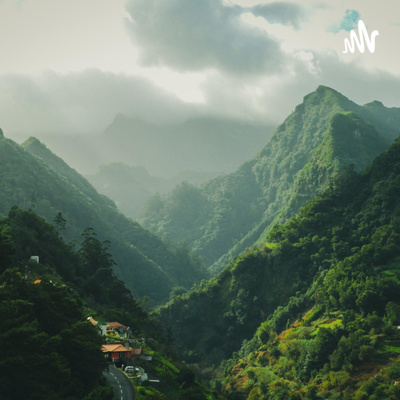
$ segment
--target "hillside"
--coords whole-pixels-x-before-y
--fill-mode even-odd
[[[172,190],[175,186],[184,181],[187,181],[193,184],[199,184],[208,180],[216,175],[212,173],[208,173],[192,172],[188,171],[180,173],[173,177],[169,178],[160,177],[151,175],[144,167],[130,166],[119,162],[115,162],[110,164],[100,166],[97,172],[86,177],[99,193],[102,193],[115,202],[119,210],[125,215],[133,219],[137,218],[148,199],[157,193],[164,194]]]
[[[360,107],[335,90],[321,86],[307,97],[277,129],[269,142],[256,157],[245,163],[235,172],[212,180],[197,187],[185,184],[179,186],[166,196],[150,199],[139,220],[141,224],[155,233],[179,241],[185,240],[191,248],[198,252],[214,272],[218,272],[235,256],[261,239],[261,244],[270,228],[277,222],[286,220],[297,213],[302,206],[327,186],[331,177],[338,173],[347,165],[354,164],[357,170],[361,170],[389,145],[400,132],[400,109],[386,109],[379,101]]]
[[[30,399],[77,400],[110,400],[115,398],[111,387],[106,387],[103,373],[109,365],[101,350],[102,344],[118,342],[119,335],[100,336],[97,324],[86,321],[94,316],[100,321],[118,321],[128,327],[129,336],[123,339],[124,346],[137,346],[140,340],[140,348],[151,356],[151,361],[134,360],[134,365],[143,368],[160,382],[157,388],[136,381],[137,400],[152,399],[187,400],[188,398],[202,400],[216,400],[209,389],[195,379],[194,373],[168,353],[168,343],[161,340],[158,328],[150,320],[148,315],[112,271],[113,260],[106,243],[100,241],[87,231],[81,247],[75,249],[63,241],[57,227],[50,224],[33,212],[13,207],[5,218],[0,219],[0,308],[2,317],[0,323],[0,347],[3,351],[0,367],[0,398],[18,400]],[[30,260],[32,249],[41,257]],[[132,363],[128,356],[124,362]],[[116,366],[121,367],[120,359]]]
[[[259,326],[255,335],[225,366],[224,378],[218,383],[226,393],[235,392],[238,399],[268,398],[307,399],[394,399],[399,397],[400,389],[395,383],[400,377],[400,309],[399,299],[400,279],[400,224],[399,215],[400,141],[399,139],[361,175],[349,171],[333,188],[311,202],[288,224],[274,229],[269,238],[277,247],[284,246],[295,248],[299,259],[306,260],[308,270],[314,275],[311,281]]]
[[[93,228],[101,240],[109,240],[111,244],[110,252],[115,255],[115,274],[124,281],[131,292],[137,297],[149,296],[151,302],[159,303],[168,298],[170,290],[175,286],[190,287],[194,281],[201,279],[205,276],[200,263],[182,246],[167,245],[155,236],[144,229],[137,223],[127,218],[117,210],[115,204],[104,196],[98,194],[89,183],[37,140],[31,139],[21,146],[3,136],[0,139],[0,189],[2,193],[0,200],[0,215],[6,215],[12,206],[17,205],[23,208],[31,208],[51,222],[60,213],[66,221],[66,229],[61,231],[66,239],[80,243],[82,239],[81,233],[88,227]]]
[[[158,317],[164,326],[172,330],[177,348],[191,362],[199,364],[205,373],[218,378],[214,385],[233,399],[281,398],[294,399],[314,398],[335,399],[370,398],[361,393],[376,394],[376,398],[392,398],[397,389],[391,387],[400,374],[400,335],[397,327],[400,323],[399,293],[400,287],[400,223],[399,216],[400,138],[361,174],[350,168],[332,180],[328,189],[305,206],[296,217],[285,224],[275,226],[268,236],[268,243],[258,249],[250,250],[233,260],[220,274],[189,292],[179,296],[158,311]],[[230,359],[222,363],[219,372],[214,368],[222,360]]]

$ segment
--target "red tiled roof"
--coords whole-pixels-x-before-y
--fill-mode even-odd
[[[128,352],[133,350],[131,348],[127,348],[124,346],[120,344],[103,344],[102,346],[102,350],[104,353],[121,352]]]
[[[118,322],[107,322],[107,326],[108,325],[115,329],[120,328],[124,329],[122,330],[128,330],[126,329],[130,328],[123,325]]]

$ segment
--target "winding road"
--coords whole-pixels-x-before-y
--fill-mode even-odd
[[[135,390],[131,382],[125,374],[111,365],[108,372],[106,371],[103,373],[106,378],[108,384],[113,387],[114,391],[114,400],[135,400]]]

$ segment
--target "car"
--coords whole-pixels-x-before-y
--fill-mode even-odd
[[[130,373],[134,373],[141,374],[145,373],[144,369],[140,367],[128,366],[126,367],[125,368],[125,372]]]

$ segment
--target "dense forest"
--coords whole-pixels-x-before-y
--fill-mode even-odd
[[[400,379],[400,313],[399,297],[400,283],[400,212],[399,192],[400,184],[400,138],[362,173],[357,173],[351,165],[340,176],[330,180],[328,189],[308,203],[298,215],[285,224],[275,226],[269,233],[266,244],[243,254],[232,261],[227,268],[214,278],[197,286],[191,292],[179,295],[158,312],[158,318],[173,331],[179,351],[188,361],[199,365],[205,374],[214,379],[214,385],[231,399],[396,399],[400,392],[394,382]]]
[[[121,278],[134,295],[141,298],[147,296],[153,305],[168,299],[170,290],[177,285],[189,289],[194,282],[207,276],[199,258],[193,254],[183,245],[163,242],[159,238],[142,228],[139,224],[124,216],[111,200],[99,194],[85,179],[36,139],[31,138],[21,146],[1,135],[0,140],[0,189],[2,193],[0,200],[0,215],[6,216],[9,209],[15,205],[25,209],[31,208],[50,222],[60,213],[66,221],[65,228],[60,232],[67,241],[79,240],[81,232],[88,227],[92,227],[102,240],[110,239],[112,253],[116,263],[113,268],[117,276]]]
[[[153,356],[153,362],[145,369],[155,373],[161,382],[157,391],[149,387],[139,389],[138,399],[203,400],[217,399],[210,390],[196,380],[194,373],[175,358],[168,348],[168,343],[162,339],[159,328],[152,322],[140,303],[134,299],[122,281],[116,277],[112,269],[114,262],[109,250],[109,242],[99,240],[93,229],[87,228],[82,232],[80,244],[66,244],[60,235],[64,220],[58,219],[54,225],[48,223],[31,210],[23,210],[15,206],[9,212],[8,216],[0,220],[0,306],[1,312],[0,347],[2,351],[2,359],[0,363],[0,399],[109,400],[114,399],[112,389],[106,386],[102,373],[108,366],[101,350],[102,338],[97,330],[87,319],[90,315],[103,320],[117,320],[131,327],[135,337],[147,337],[147,349]],[[32,255],[38,255],[39,259],[30,259]]]
[[[311,199],[328,185],[330,177],[338,173],[347,165],[354,164],[357,170],[363,169],[400,134],[400,109],[390,109],[377,102],[359,106],[334,90],[321,85],[316,91],[307,95],[304,99],[277,129],[269,142],[255,157],[242,165],[236,172],[213,179],[199,186],[183,183],[165,196],[156,195],[148,201],[139,220],[142,225],[158,235],[177,241],[184,241],[204,258],[206,265],[211,267],[213,273],[220,271],[231,259],[258,241],[263,243],[267,234],[274,224],[286,221]]]
[[[135,336],[146,337],[146,348],[155,360],[148,368],[160,377],[160,387],[138,386],[138,399],[216,400],[397,399],[400,392],[400,153],[400,109],[390,109],[375,101],[360,107],[336,91],[322,86],[308,96],[278,128],[270,141],[257,155],[233,173],[219,177],[197,186],[184,181],[166,195],[156,194],[149,199],[139,224],[123,215],[113,201],[100,193],[85,179],[34,137],[19,145],[0,134],[0,306],[2,313],[0,343],[4,356],[0,364],[0,399],[110,400],[113,396],[102,375],[106,365],[100,349],[101,341],[94,327],[86,320],[89,315],[101,320],[116,320],[131,327]],[[145,172],[116,163],[111,169],[124,172],[124,178]],[[17,385],[23,369],[26,385]]]

